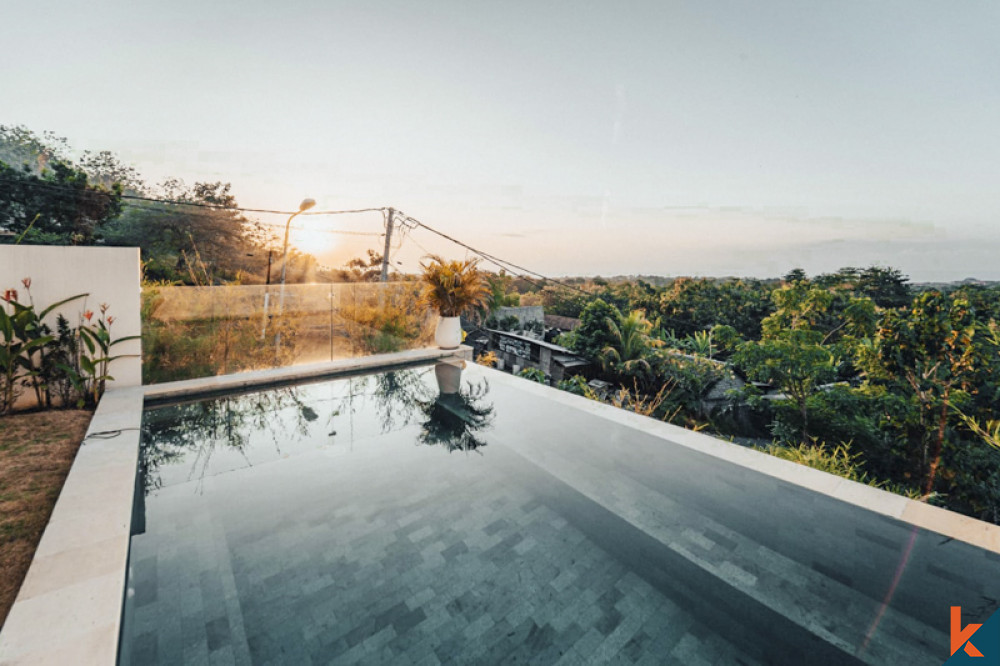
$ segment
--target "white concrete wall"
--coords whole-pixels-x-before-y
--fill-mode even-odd
[[[544,324],[544,308],[541,306],[504,306],[497,309],[494,313],[498,320],[508,316],[514,316],[518,318],[522,325],[528,322],[536,321]]]
[[[111,333],[113,339],[141,334],[139,248],[37,246],[33,245],[0,245],[0,295],[7,289],[17,289],[19,302],[27,302],[27,295],[22,284],[22,278],[31,278],[31,295],[37,308],[43,309],[56,302],[86,292],[87,297],[68,304],[50,314],[45,321],[54,328],[57,314],[62,313],[74,327],[78,325],[85,310],[92,310],[98,317],[100,304],[105,303],[110,306],[107,314],[114,317]],[[109,386],[141,386],[141,345],[138,339],[118,344],[112,349],[115,355],[135,355],[113,361],[108,371],[115,379]]]

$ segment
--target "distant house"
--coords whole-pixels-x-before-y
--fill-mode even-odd
[[[510,332],[485,329],[489,336],[489,350],[495,352],[498,358],[498,369],[515,372],[528,367],[540,369],[553,384],[573,375],[583,374],[590,365],[588,361],[577,355],[571,350],[556,344]],[[482,339],[477,330],[476,340]],[[468,343],[471,333],[467,338]]]

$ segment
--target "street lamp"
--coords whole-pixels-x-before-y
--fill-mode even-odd
[[[285,288],[287,265],[287,258],[290,227],[291,221],[298,215],[315,206],[316,202],[310,198],[306,198],[300,203],[299,210],[291,215],[286,222],[286,227],[284,236],[282,268],[281,273],[281,285],[279,301],[279,313],[283,313],[283,309]],[[266,335],[268,302],[269,293],[265,292],[264,315],[264,326],[262,332],[262,337]],[[275,339],[275,348],[276,356],[280,341],[280,329]]]
[[[290,226],[292,219],[303,212],[315,206],[316,202],[310,198],[306,198],[300,203],[299,210],[291,215],[286,223],[286,227],[284,237],[282,266],[281,277],[281,287],[279,308],[283,313],[284,291],[286,278],[287,258]]]

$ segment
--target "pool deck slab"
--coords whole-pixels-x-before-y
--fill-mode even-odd
[[[0,664],[115,663],[127,560],[143,395],[140,389],[111,389],[98,406],[37,549],[34,558],[0,636]],[[120,433],[111,439],[91,439],[95,434],[111,431]]]
[[[159,400],[356,373],[425,362],[471,360],[471,349],[464,347],[454,350],[425,349],[316,364],[108,391],[99,405],[41,541],[29,571],[0,636],[0,664],[115,664],[126,578],[133,499],[143,404],[148,397]],[[845,502],[1000,554],[1000,527],[835,476],[706,435],[675,426],[492,370],[491,380],[512,383],[525,392],[602,417],[613,422],[701,452]]]

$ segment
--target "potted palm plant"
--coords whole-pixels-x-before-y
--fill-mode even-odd
[[[429,255],[430,263],[422,264],[424,288],[423,301],[438,311],[440,316],[435,333],[435,341],[441,349],[456,349],[461,343],[460,315],[470,309],[482,306],[487,302],[489,291],[487,283],[482,273],[478,269],[478,259],[447,262],[437,255]]]

